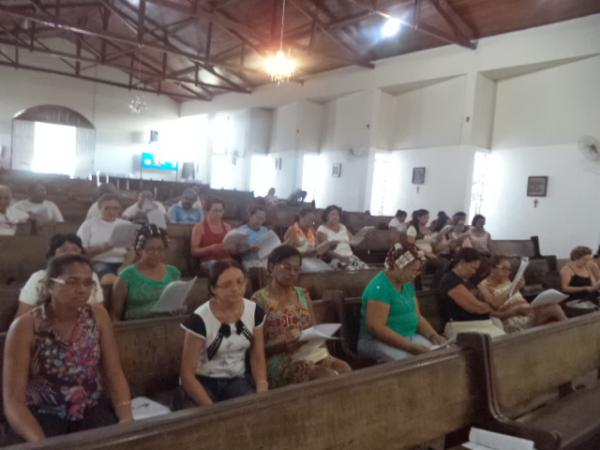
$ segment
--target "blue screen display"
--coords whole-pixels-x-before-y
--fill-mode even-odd
[[[141,156],[141,164],[142,168],[149,169],[157,170],[174,171],[178,171],[178,163],[174,161],[170,161],[164,160],[158,157],[152,153],[147,153],[143,152]]]

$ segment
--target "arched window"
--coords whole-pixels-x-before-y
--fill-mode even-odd
[[[10,167],[14,169],[27,170],[44,173],[53,173],[84,177],[92,172],[95,146],[95,129],[92,123],[77,111],[58,105],[39,105],[20,112],[13,117],[12,149],[10,161]]]

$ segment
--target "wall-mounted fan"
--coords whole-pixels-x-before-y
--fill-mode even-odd
[[[592,136],[582,136],[578,141],[578,148],[586,158],[590,161],[600,164],[600,140]]]

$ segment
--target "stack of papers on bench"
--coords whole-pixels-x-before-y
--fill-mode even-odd
[[[463,443],[462,447],[473,450],[535,450],[533,441],[515,437],[503,434],[472,427],[469,434],[469,442]]]

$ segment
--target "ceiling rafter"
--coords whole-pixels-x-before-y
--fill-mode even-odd
[[[212,67],[206,67],[202,58],[195,55],[170,46],[165,47],[154,44],[139,43],[134,39],[112,32],[92,29],[82,26],[73,25],[59,20],[46,19],[33,14],[28,14],[16,11],[0,4],[0,11],[15,17],[22,19],[26,19],[30,21],[56,27],[77,34],[85,35],[108,40],[112,43],[117,42],[128,45],[136,49],[146,48],[150,50],[161,52],[165,52],[184,57],[196,62],[208,71],[212,71],[217,76],[237,88],[244,89],[244,87],[215,72]]]

